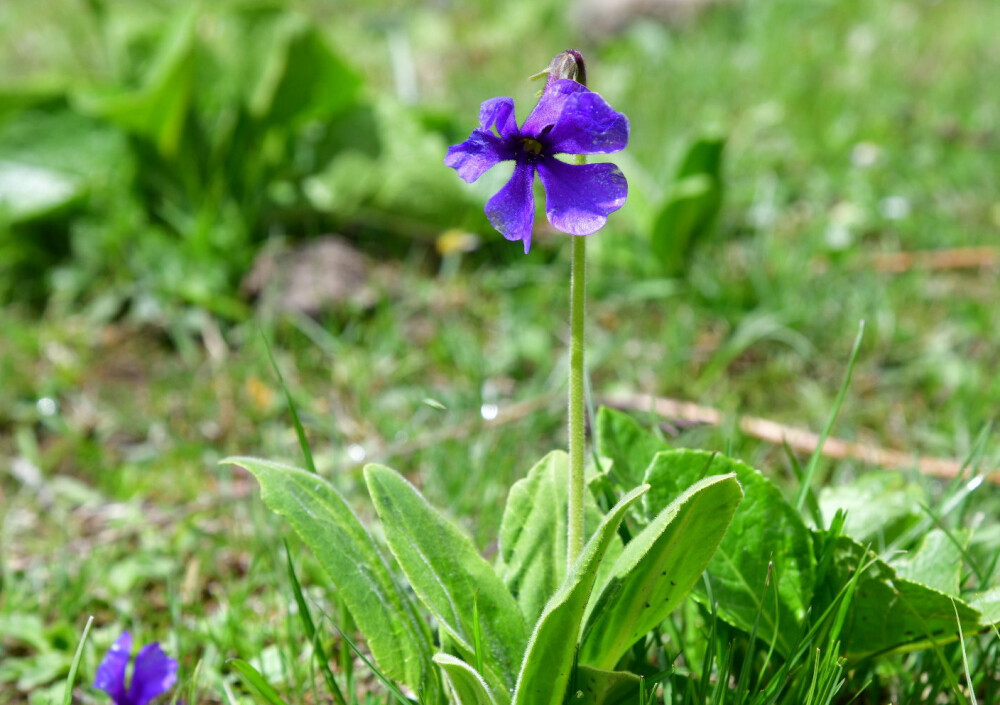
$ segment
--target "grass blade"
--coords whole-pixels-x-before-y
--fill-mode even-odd
[[[337,628],[337,630],[343,640],[347,643],[350,648],[364,663],[398,701],[404,705],[412,705],[412,703],[399,689],[397,685],[380,671],[371,661],[341,629]]]
[[[268,358],[283,390],[300,447],[302,451],[307,469],[313,474],[317,472],[308,441],[294,402],[278,365],[274,357],[269,343],[262,330],[260,332]]]
[[[327,686],[339,705],[347,705],[345,698],[337,683],[329,665],[328,659],[312,618],[295,571],[287,541],[284,542],[286,554],[288,574],[292,589],[304,630],[307,636],[314,646],[317,660]]]
[[[795,505],[796,509],[801,512],[813,483],[814,475],[826,441],[832,430],[846,396],[847,392],[859,354],[865,330],[865,323],[862,319],[859,325],[858,332],[849,358],[847,370],[829,417],[821,433],[815,450],[810,458],[805,470],[805,476],[800,486]]]
[[[247,662],[240,659],[232,659],[226,662],[233,666],[240,674],[243,680],[260,694],[266,701],[272,705],[288,705],[277,692],[252,665]]]
[[[73,659],[67,678],[63,696],[63,705],[70,705],[72,700],[72,692],[80,664],[82,660],[83,650],[95,617],[90,616],[85,625],[84,630]]]

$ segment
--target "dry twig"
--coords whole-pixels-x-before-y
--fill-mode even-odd
[[[984,268],[1000,266],[1000,248],[984,246],[887,253],[876,253],[871,258],[871,263],[877,271],[892,272],[906,272],[914,269],[935,270],[974,268]]]
[[[885,469],[901,470],[915,468],[925,475],[946,479],[957,477],[963,473],[963,464],[956,459],[919,456],[868,444],[853,442],[829,436],[823,445],[822,455],[837,459],[853,459]],[[664,418],[717,426],[724,421],[723,413],[718,409],[680,400],[643,394],[618,394],[605,397],[603,403],[616,408],[637,411],[651,411]],[[740,430],[748,435],[777,445],[786,444],[794,450],[813,453],[819,444],[819,435],[807,430],[788,426],[759,417],[740,416],[737,423]],[[1000,470],[984,473],[985,478],[996,484],[1000,484]]]

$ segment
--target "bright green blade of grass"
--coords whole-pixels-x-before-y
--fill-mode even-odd
[[[255,690],[271,705],[288,705],[278,693],[252,665],[245,661],[238,659],[232,659],[226,662],[237,670],[244,681]]]
[[[292,421],[307,469],[314,474],[317,472],[310,447],[294,401],[274,356],[267,338],[261,329],[260,335],[265,347],[269,361],[277,377],[284,394]]]
[[[865,329],[865,323],[863,319],[859,324],[858,330],[848,363],[848,367],[827,421],[821,433],[816,447],[806,466],[804,476],[799,489],[795,504],[796,509],[801,512],[806,502],[808,494],[811,490],[815,474],[824,445],[832,430],[845,399],[860,351]]]
[[[82,660],[83,650],[89,635],[90,630],[94,621],[94,617],[90,615],[85,625],[83,633],[77,647],[66,681],[63,697],[63,705],[70,705],[72,701],[72,693],[80,663]]]
[[[371,661],[343,631],[337,628],[339,634],[358,658],[367,666],[376,677],[386,688],[389,691],[390,695],[404,705],[412,705],[412,702],[403,694],[395,683],[378,668]],[[424,700],[434,702],[425,696]]]
[[[316,629],[307,603],[302,592],[294,567],[286,540],[284,544],[286,554],[288,574],[294,597],[299,610],[300,619],[307,636],[314,645],[317,660],[327,686],[337,703],[341,705],[347,705],[344,697],[329,666],[328,660],[319,635]]]

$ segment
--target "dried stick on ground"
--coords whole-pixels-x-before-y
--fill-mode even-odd
[[[1000,267],[1000,248],[987,246],[874,253],[859,257],[847,265],[850,269],[863,270],[871,269],[878,272],[895,273],[903,273],[915,270],[936,271],[970,269],[986,269]],[[812,270],[817,273],[826,273],[831,267],[831,262],[827,256],[818,256],[811,261]]]
[[[822,447],[823,456],[839,459],[850,458],[885,469],[902,470],[916,468],[925,475],[947,479],[953,478],[964,472],[961,461],[948,458],[923,457],[876,446],[828,437]],[[604,397],[601,401],[608,406],[635,411],[652,411],[663,418],[718,426],[724,421],[723,413],[715,408],[674,399],[642,394],[617,394]],[[758,417],[740,415],[738,422],[739,429],[750,436],[776,444],[786,443],[794,450],[812,453],[819,444],[819,435],[807,430],[788,426]],[[1000,485],[1000,471],[995,470],[984,475],[992,482]]]
[[[915,269],[927,269],[934,270],[994,267],[1000,265],[1000,248],[983,246],[945,249],[884,253],[879,253],[872,256],[871,261],[877,271],[903,272]]]

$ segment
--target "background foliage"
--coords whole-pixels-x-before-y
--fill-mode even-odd
[[[86,614],[98,616],[83,678],[123,625],[181,658],[189,703],[240,689],[224,658],[250,658],[291,701],[313,687],[298,622],[290,618],[280,525],[264,511],[245,475],[215,465],[223,455],[248,452],[300,462],[281,397],[239,284],[262,244],[339,232],[372,258],[373,304],[340,307],[314,319],[261,317],[325,475],[359,507],[362,458],[403,469],[489,553],[501,519],[497,503],[538,457],[562,443],[565,238],[542,231],[529,259],[489,230],[480,209],[497,181],[467,187],[439,163],[447,145],[468,135],[482,99],[512,94],[523,117],[538,86],[525,80],[559,50],[576,45],[589,57],[592,86],[632,119],[632,142],[621,164],[631,183],[629,203],[592,242],[589,367],[595,396],[622,390],[664,394],[819,430],[830,413],[859,318],[868,328],[837,434],[911,452],[995,466],[1000,448],[987,430],[1000,400],[1000,334],[995,323],[996,264],[967,269],[886,269],[877,256],[933,248],[995,246],[1000,222],[1000,110],[990,86],[1000,67],[999,6],[989,0],[958,3],[771,0],[723,3],[679,25],[619,12],[613,33],[564,2],[160,2],[11,0],[0,5],[0,521],[4,578],[0,601],[0,699],[45,701],[67,670]],[[966,555],[941,574],[966,586],[995,574],[998,541],[996,491],[988,482],[971,492],[917,475],[824,461],[819,469],[822,514],[848,506],[847,534],[882,551],[917,550],[898,571],[920,574],[920,546],[943,540],[934,527],[963,537]],[[868,686],[868,701],[926,702],[940,691],[953,700],[962,655],[953,644],[941,658],[933,651],[898,657],[852,675],[845,692]],[[733,426],[666,429],[674,446],[728,451],[794,494],[795,468],[782,449],[746,437]],[[339,604],[315,588],[318,566],[293,547],[307,594],[347,629]],[[479,236],[478,250],[464,254],[438,245],[453,228]],[[356,692],[373,690],[348,648],[335,649]],[[996,670],[997,642],[985,635],[978,659]],[[699,146],[719,143],[722,159],[700,161]]]

